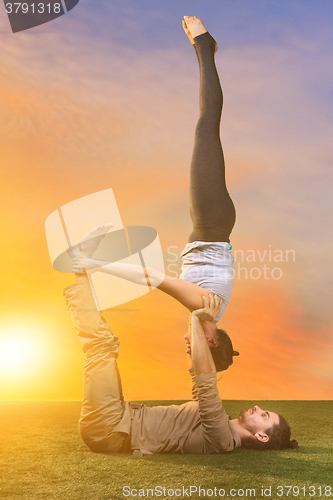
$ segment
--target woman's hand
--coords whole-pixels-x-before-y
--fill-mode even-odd
[[[204,307],[201,309],[195,310],[192,314],[196,316],[200,321],[213,321],[218,315],[222,307],[223,300],[218,298],[217,295],[208,294],[208,299],[206,296],[202,296]]]

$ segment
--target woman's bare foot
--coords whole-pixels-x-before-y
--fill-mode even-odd
[[[75,244],[70,247],[67,252],[72,259],[89,258],[91,257],[98,247],[101,241],[109,230],[113,227],[113,223],[102,225],[96,227],[91,230],[85,235]]]
[[[182,26],[192,45],[195,45],[195,37],[200,35],[208,31],[204,25],[202,21],[195,16],[184,16],[184,20],[182,22]],[[218,48],[217,43],[216,44],[214,54],[217,52]]]
[[[182,26],[192,45],[194,45],[194,41],[190,31],[185,21],[185,16],[183,21],[182,19]]]

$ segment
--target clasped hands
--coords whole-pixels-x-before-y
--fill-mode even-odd
[[[219,298],[216,294],[208,294],[208,297],[202,295],[203,303],[204,307],[193,311],[192,314],[198,318],[201,322],[206,321],[214,321],[218,315],[222,308],[223,300]]]

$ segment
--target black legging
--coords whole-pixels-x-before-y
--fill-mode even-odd
[[[223,97],[219,79],[214,60],[215,41],[208,32],[195,37],[194,42],[199,64],[200,78],[199,104],[200,108],[200,116],[196,127],[193,154],[191,163],[190,182],[190,213],[193,225],[193,230],[189,237],[189,242],[198,241],[229,242],[229,237],[235,222],[236,215],[234,205],[226,188],[224,159],[220,136],[220,124],[222,109]]]

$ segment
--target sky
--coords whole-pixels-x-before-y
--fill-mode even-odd
[[[219,325],[227,330],[240,355],[218,383],[221,399],[332,399],[332,251],[333,66],[332,2],[326,1],[167,0],[81,1],[73,10],[52,22],[13,35],[3,6],[0,10],[0,47],[2,58],[0,77],[0,112],[2,235],[0,330],[0,400],[79,400],[82,396],[83,353],[62,296],[62,289],[73,282],[73,276],[52,270],[45,237],[45,220],[54,210],[76,199],[112,187],[124,225],[146,225],[157,229],[164,255],[166,274],[180,273],[182,250],[191,231],[188,194],[189,172],[194,129],[198,115],[198,69],[194,52],[181,27],[182,15],[201,17],[219,45],[216,62],[225,96],[221,132],[226,162],[227,185],[237,211],[237,221],[231,237],[235,259],[235,283],[232,299]],[[187,328],[188,312],[171,298],[156,289],[145,296],[103,313],[121,342],[119,362],[125,399],[185,399],[191,397],[183,337]]]

